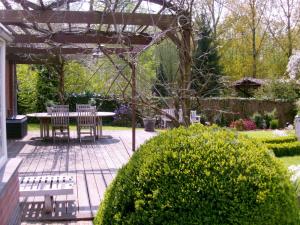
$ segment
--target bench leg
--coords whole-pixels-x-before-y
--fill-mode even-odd
[[[45,195],[44,200],[44,209],[45,213],[51,213],[53,210],[53,196],[47,195]]]

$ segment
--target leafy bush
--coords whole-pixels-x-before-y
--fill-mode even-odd
[[[252,130],[256,129],[256,124],[252,121],[249,119],[238,119],[240,120],[233,121],[230,125],[231,128],[234,128],[240,131],[247,130]]]
[[[295,191],[289,179],[286,168],[274,157],[270,155],[267,149],[261,143],[225,129],[214,126],[210,127],[205,127],[201,125],[194,125],[189,128],[180,128],[161,133],[143,145],[134,154],[127,165],[119,170],[116,178],[107,190],[94,222],[97,225],[119,225],[124,224],[145,225],[149,224],[156,225],[181,225],[204,224],[216,225],[225,224],[242,224],[269,225],[296,224],[298,219],[298,209],[295,196]]]
[[[267,144],[267,147],[272,150],[273,150],[274,154],[278,157],[289,156],[300,155],[300,142],[296,141],[297,142],[292,142],[271,144]]]
[[[279,120],[278,119],[274,119],[270,121],[270,128],[273,129],[277,129],[279,126]]]
[[[255,122],[251,121],[253,120],[248,119],[244,119],[243,122],[244,130],[255,130],[256,129],[256,125]]]
[[[285,137],[268,138],[264,139],[259,138],[258,140],[264,142],[264,143],[273,144],[286,143],[293,142],[297,141],[297,138],[294,136],[287,136]]]
[[[258,99],[270,99],[274,100],[278,99],[293,100],[299,98],[299,86],[295,81],[291,81],[273,80],[273,81],[264,86],[256,91],[254,96]]]
[[[113,122],[114,125],[121,126],[130,126],[131,124],[132,118],[132,111],[130,106],[126,104],[121,104],[114,112],[115,114]]]
[[[251,118],[255,123],[257,128],[262,129],[263,129],[265,124],[264,119],[262,115],[259,113],[257,112],[253,114]]]
[[[277,111],[275,108],[273,111],[269,112],[265,112],[264,115],[264,119],[266,123],[267,128],[270,128],[270,125],[271,121],[277,118]]]
[[[243,120],[241,119],[233,121],[232,121],[230,125],[230,128],[234,128],[239,131],[243,131],[244,129]]]

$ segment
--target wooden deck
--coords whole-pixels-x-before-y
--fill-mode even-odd
[[[8,146],[8,157],[19,157],[24,158],[19,170],[19,176],[61,175],[66,175],[73,176],[76,183],[75,186],[74,195],[66,196],[59,196],[55,197],[55,209],[53,213],[47,215],[43,211],[43,197],[36,197],[20,198],[22,215],[22,221],[31,222],[56,221],[66,221],[91,220],[96,214],[99,204],[103,198],[105,190],[114,178],[119,168],[123,166],[129,159],[132,154],[131,145],[131,130],[125,130],[121,131],[108,131],[104,133],[114,137],[111,139],[102,139],[95,142],[91,141],[84,141],[80,144],[75,138],[75,132],[71,133],[72,139],[69,144],[65,141],[59,141],[55,144],[50,141],[40,141],[38,132],[31,132],[23,140],[9,141]],[[137,145],[141,144],[156,134],[137,130]]]

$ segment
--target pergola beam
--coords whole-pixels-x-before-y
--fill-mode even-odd
[[[122,13],[120,12],[108,13],[93,11],[63,11],[41,10],[0,10],[0,23],[4,23],[8,24],[13,23],[34,23],[32,22],[41,23],[66,23],[89,24],[112,24],[133,25],[156,26],[172,26],[176,21],[176,17],[171,15],[143,14],[145,13]]]
[[[113,34],[115,35],[95,34],[79,34],[59,33],[45,36],[31,35],[14,35],[14,39],[13,43],[44,43],[48,42],[67,43],[65,44],[74,43],[80,43],[103,44],[115,44],[136,45],[147,45],[152,41],[152,37],[148,36],[131,34],[125,34],[121,35]]]
[[[94,50],[94,48],[43,48],[23,47],[9,47],[9,45],[6,49],[7,54],[40,54],[44,55],[51,54],[63,54],[61,55],[70,54],[92,54]],[[105,51],[110,54],[118,54],[135,51],[133,50],[129,48],[105,48]]]

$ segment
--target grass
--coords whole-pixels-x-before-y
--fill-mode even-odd
[[[240,133],[244,134],[250,137],[257,138],[263,138],[261,139],[268,138],[274,138],[279,137],[278,135],[274,134],[273,130],[259,130],[255,131],[241,131]],[[289,136],[293,136],[295,135],[295,131],[293,130],[288,130],[290,131],[286,131],[287,135]]]
[[[131,127],[127,127],[111,126],[103,126],[103,129],[106,130],[131,130]],[[39,131],[40,127],[41,126],[37,123],[28,123],[28,130],[31,131]],[[76,129],[76,125],[74,124],[70,124],[70,130],[75,131]],[[142,128],[136,128],[139,129],[144,129]]]
[[[275,135],[272,130],[261,130],[257,131],[246,131],[240,132],[250,137],[261,139],[268,138],[275,138],[280,136]],[[292,165],[300,165],[300,156],[298,155],[296,156],[278,157],[279,160],[282,161],[285,166],[288,167]],[[295,136],[295,131],[293,130],[289,131],[287,131],[287,134],[290,136]]]
[[[300,156],[291,156],[287,157],[283,157],[277,158],[281,161],[288,167],[292,165],[300,165]]]

